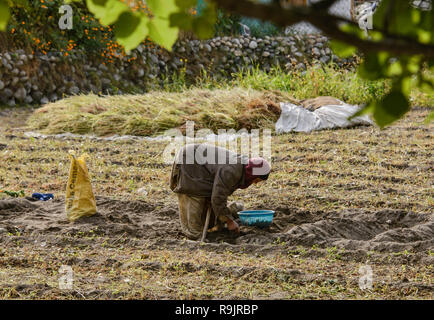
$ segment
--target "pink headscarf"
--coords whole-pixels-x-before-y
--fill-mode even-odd
[[[244,185],[240,187],[240,188],[244,189],[250,186],[255,179],[260,177],[261,176],[267,175],[269,174],[271,170],[271,166],[270,165],[265,159],[259,157],[257,158],[250,158],[248,163],[245,167],[245,174]]]

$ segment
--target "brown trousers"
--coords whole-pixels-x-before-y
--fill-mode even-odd
[[[184,235],[193,240],[197,240],[201,238],[206,219],[207,211],[211,206],[210,198],[196,197],[178,193],[179,207],[179,213],[181,228]],[[243,205],[234,201],[228,207],[233,217],[237,219],[238,215],[237,212],[243,210]],[[213,228],[217,223],[216,216],[211,207],[211,214],[208,228]]]

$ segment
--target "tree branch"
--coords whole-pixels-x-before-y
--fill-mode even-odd
[[[303,21],[309,22],[320,30],[329,37],[356,47],[363,53],[385,51],[399,55],[406,54],[411,55],[422,54],[426,57],[434,58],[434,46],[430,45],[426,45],[404,37],[394,36],[390,36],[383,31],[384,39],[377,42],[361,39],[353,35],[346,33],[339,29],[339,24],[343,22],[356,25],[354,22],[328,13],[324,10],[306,7],[296,7],[284,8],[280,5],[275,3],[267,4],[254,3],[247,0],[212,0],[222,9],[241,15],[259,19],[265,21],[269,21],[279,26],[284,27]],[[335,1],[324,1],[328,4]],[[381,32],[383,30],[376,30]]]

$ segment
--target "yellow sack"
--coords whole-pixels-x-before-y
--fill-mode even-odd
[[[85,160],[88,154],[84,154],[80,157],[76,159],[75,152],[70,151],[71,164],[69,177],[66,192],[66,213],[69,220],[74,221],[81,217],[90,216],[96,213],[96,203],[91,184]]]

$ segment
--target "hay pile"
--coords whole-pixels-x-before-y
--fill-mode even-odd
[[[219,129],[234,129],[273,128],[280,115],[279,102],[297,101],[288,94],[278,91],[259,91],[248,89],[235,88],[231,90],[216,90],[194,89],[178,93],[171,93],[158,91],[140,95],[105,96],[89,95],[74,96],[47,105],[35,111],[28,121],[29,129],[51,134],[55,134],[68,132],[79,134],[95,134],[99,136],[104,136],[116,134],[127,135],[150,136],[160,134],[170,128],[182,128],[186,121],[195,121],[195,129],[208,128],[215,132]]]

